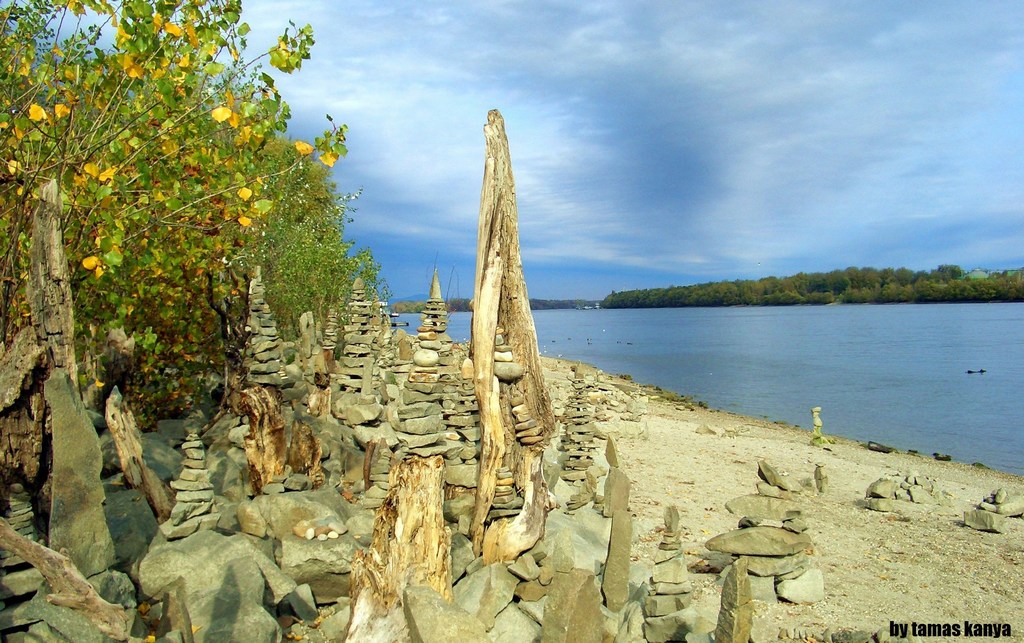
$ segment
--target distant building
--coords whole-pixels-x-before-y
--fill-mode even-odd
[[[969,272],[964,276],[964,279],[972,280],[987,279],[990,275],[990,271],[979,268],[975,268]]]

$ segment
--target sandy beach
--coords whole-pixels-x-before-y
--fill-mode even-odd
[[[827,628],[878,631],[891,623],[1009,623],[1015,640],[1024,640],[1024,519],[1008,518],[1005,533],[984,533],[963,525],[963,513],[1000,487],[1011,494],[1024,494],[1024,478],[988,469],[911,454],[874,452],[853,441],[838,438],[826,448],[809,444],[810,431],[658,397],[654,389],[640,387],[650,395],[643,436],[617,439],[622,465],[632,481],[631,507],[639,525],[633,552],[634,560],[651,563],[667,504],[680,508],[684,547],[692,569],[727,565],[729,556],[709,551],[704,545],[712,536],[736,528],[738,517],[725,510],[727,500],[756,492],[757,462],[762,459],[798,479],[811,477],[816,464],[824,464],[831,485],[825,494],[801,493],[794,497],[803,507],[814,547],[814,565],[824,572],[826,600],[810,605],[756,602],[754,640],[775,641],[783,631],[822,634]],[[897,501],[897,512],[883,514],[863,507],[866,487],[884,475],[909,473],[928,476],[953,497],[948,507]],[[694,574],[696,605],[715,614],[720,598],[717,573]],[[632,383],[606,374],[608,381],[628,389]],[[699,427],[710,428],[715,434],[698,432]]]

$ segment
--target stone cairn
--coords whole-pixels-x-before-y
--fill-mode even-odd
[[[758,494],[737,497],[725,504],[728,512],[741,516],[738,529],[716,536],[707,542],[706,547],[711,550],[732,554],[745,561],[753,598],[767,602],[776,602],[780,599],[794,603],[808,604],[824,600],[824,580],[821,570],[814,567],[808,552],[813,550],[813,543],[807,531],[808,527],[800,507],[792,498],[806,488],[779,472],[766,461],[758,461],[759,481],[757,485]]]
[[[517,495],[514,485],[514,478],[513,473],[508,467],[502,467],[497,470],[495,491],[491,509],[487,516],[490,520],[517,515],[524,502],[523,498]]]
[[[873,511],[890,512],[897,510],[894,501],[905,501],[917,504],[934,505],[950,505],[953,497],[947,492],[943,491],[933,479],[921,475],[916,472],[911,472],[905,475],[899,475],[880,478],[870,484],[866,492],[865,506]]]
[[[644,602],[644,612],[650,624],[649,629],[660,628],[662,618],[690,606],[693,588],[682,549],[679,528],[680,519],[678,507],[670,506],[665,509],[664,519],[665,529],[654,557],[655,562],[649,585],[649,593]]]
[[[16,599],[22,596],[28,597],[36,592],[40,580],[39,572],[20,557],[7,550],[0,549],[0,582],[6,590],[4,600]],[[29,540],[36,542],[40,542],[40,535],[36,529],[30,497],[21,484],[11,485],[8,501],[9,505],[5,517],[12,529]],[[0,601],[0,611],[4,606],[3,601]],[[19,582],[26,578],[29,582]]]
[[[448,431],[456,433],[464,446],[455,457],[446,462],[445,480],[447,484],[458,487],[473,488],[477,487],[478,467],[478,455],[480,439],[480,427],[479,408],[476,400],[471,369],[467,364],[469,371],[468,376],[464,371],[460,376],[454,390],[443,403],[443,421]]]
[[[367,455],[369,465],[366,490],[361,499],[360,503],[364,508],[373,509],[380,507],[389,490],[389,473],[394,455],[383,439],[373,442]]]
[[[564,415],[564,429],[559,448],[567,455],[561,477],[564,481],[580,486],[586,478],[586,472],[594,463],[593,457],[595,430],[592,420],[592,410],[588,402],[588,384],[578,369],[574,371],[572,382],[572,393],[566,404]]]
[[[285,382],[282,346],[275,319],[265,299],[265,287],[258,269],[255,276],[251,281],[249,288],[249,312],[248,323],[250,334],[246,347],[243,365],[247,370],[250,383],[281,387]]]
[[[374,352],[374,346],[377,339],[377,331],[374,327],[373,305],[366,300],[366,289],[362,278],[357,277],[353,283],[349,303],[346,309],[347,322],[344,328],[345,334],[341,360],[335,376],[341,386],[342,393],[356,393],[373,396],[376,358]]]
[[[823,423],[820,417],[821,407],[816,406],[811,409],[812,416],[813,432],[810,442],[812,445],[819,446],[823,446],[829,444],[833,444],[835,440],[822,434]]]
[[[1007,517],[1024,517],[1024,495],[1012,495],[1003,488],[1001,488],[989,494],[982,502],[977,505],[977,509],[966,511],[964,515],[964,522],[966,526],[982,531],[1001,533],[1005,530]]]
[[[202,530],[212,529],[220,519],[220,513],[214,510],[214,491],[207,468],[204,446],[197,433],[191,432],[181,446],[184,458],[179,476],[171,482],[171,487],[176,491],[175,502],[169,519],[160,525],[160,529],[168,540],[180,539]]]

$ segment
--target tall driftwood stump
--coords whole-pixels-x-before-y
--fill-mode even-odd
[[[512,560],[543,537],[550,495],[542,474],[542,453],[555,431],[555,421],[550,399],[544,384],[536,334],[521,262],[515,189],[508,144],[502,116],[497,110],[491,110],[485,127],[486,153],[479,222],[471,349],[474,372],[474,386],[481,417],[481,454],[476,500],[470,535],[476,553],[483,555],[485,563]],[[498,470],[505,466],[513,472],[515,489],[525,501],[517,516],[486,522],[494,500]],[[500,328],[505,341],[502,351],[509,351],[524,373],[513,383],[518,394],[513,395],[512,383],[499,381],[495,374],[495,336]],[[529,437],[523,439],[522,416],[530,417]],[[518,414],[513,416],[513,400]]]
[[[257,494],[261,493],[264,486],[272,482],[273,478],[284,473],[288,452],[285,430],[285,423],[281,413],[280,401],[277,392],[269,387],[253,386],[242,391],[240,406],[249,419],[249,433],[244,439],[244,449],[249,467],[250,479],[253,491]]]
[[[144,460],[140,433],[133,413],[124,405],[122,396],[118,388],[114,387],[106,402],[105,417],[116,448],[126,484],[130,488],[141,489],[156,517],[158,523],[164,522],[169,518],[174,505],[174,497],[171,491]]]
[[[444,461],[440,455],[425,458],[412,456],[396,464],[389,472],[389,491],[376,515],[372,543],[369,549],[357,552],[352,565],[351,585],[352,609],[347,640],[381,642],[408,639],[406,620],[399,602],[407,585],[428,586],[450,601],[452,597],[450,559],[451,533],[445,524],[442,507],[443,497]]]

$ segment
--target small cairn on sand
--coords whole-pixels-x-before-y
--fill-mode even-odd
[[[865,506],[869,509],[882,512],[891,512],[896,510],[895,500],[925,505],[941,505],[948,506],[952,500],[951,494],[942,490],[935,480],[915,472],[884,477],[872,482],[866,490],[866,496]]]
[[[823,423],[820,417],[821,407],[817,406],[811,409],[812,416],[813,432],[810,443],[815,446],[822,446],[835,443],[835,440],[822,434]]]
[[[799,504],[790,498],[803,487],[778,471],[766,461],[758,461],[758,494],[738,497],[726,503],[727,510],[741,517],[737,529],[714,537],[706,543],[707,549],[732,554],[745,560],[753,598],[767,602],[775,602],[779,599],[794,603],[813,603],[824,599],[824,580],[821,570],[814,568],[808,552],[813,551],[813,544],[807,532],[808,527]]]
[[[977,509],[965,511],[964,520],[965,525],[977,530],[1001,533],[1005,531],[1006,517],[1024,517],[1024,495],[1013,496],[1002,487],[989,494],[982,502],[977,505]]]
[[[220,519],[220,511],[214,511],[214,491],[207,468],[204,446],[197,433],[191,432],[181,446],[184,458],[179,476],[171,482],[171,487],[176,491],[175,503],[168,520],[159,526],[168,541],[183,538],[201,530],[212,529]]]
[[[282,356],[282,346],[275,319],[265,299],[265,289],[259,269],[251,281],[249,289],[249,313],[248,324],[250,335],[246,346],[243,364],[248,372],[248,379],[251,383],[281,387],[285,384],[284,367]]]
[[[684,640],[688,633],[702,634],[712,631],[714,624],[700,617],[691,608],[693,586],[682,549],[679,530],[679,512],[675,506],[668,506],[664,513],[665,529],[655,554],[655,562],[649,582],[649,593],[643,604],[644,620],[644,635],[647,641],[661,641]]]

